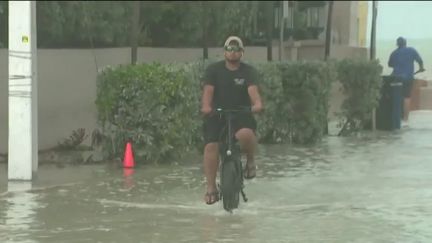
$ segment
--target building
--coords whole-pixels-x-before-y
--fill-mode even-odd
[[[332,36],[333,44],[345,45],[353,47],[366,47],[366,38],[367,34],[366,31],[367,27],[368,5],[368,1],[335,1],[334,3],[332,25]]]
[[[284,22],[284,39],[283,48],[279,55],[282,60],[311,60],[324,58],[326,33],[328,14],[328,1],[289,1],[289,6],[288,17]],[[333,7],[331,37],[330,58],[367,58],[368,54],[366,46],[366,38],[368,2],[358,1],[333,1]],[[279,50],[280,30],[280,18],[282,14],[283,1],[276,1],[274,7],[275,17],[273,35],[273,47]]]
[[[358,45],[361,47],[366,47],[367,45],[366,40],[367,42],[367,38],[368,32],[367,34],[368,16],[368,8],[369,2],[367,1],[357,1],[358,3]]]
[[[328,5],[327,1],[312,1],[308,2],[302,1],[289,1],[289,6],[288,17],[284,22],[284,40],[292,39],[297,40],[325,40],[326,29],[327,23]],[[368,1],[334,1],[333,9],[332,28],[332,44],[344,45],[354,47],[366,47],[368,14]],[[275,39],[279,39],[280,29],[280,17],[282,14],[282,6],[284,1],[276,1],[274,8],[274,18],[275,16],[273,35]]]

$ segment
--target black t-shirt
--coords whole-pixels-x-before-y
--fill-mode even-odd
[[[255,68],[250,65],[241,62],[239,69],[232,71],[226,68],[224,60],[210,65],[206,70],[203,80],[204,84],[214,86],[214,92],[212,104],[213,104],[213,108],[218,108],[233,109],[247,106],[251,106],[251,101],[248,92],[248,87],[251,85],[257,85],[258,73]]]

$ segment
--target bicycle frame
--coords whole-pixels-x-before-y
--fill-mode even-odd
[[[230,159],[238,160],[235,158],[231,158],[231,156],[239,156],[238,161],[233,163],[240,163],[236,165],[239,170],[237,175],[240,182],[239,184],[234,184],[233,187],[240,186],[235,193],[241,193],[244,201],[245,202],[249,201],[248,200],[243,190],[244,186],[243,181],[243,172],[241,160],[241,153],[240,148],[234,150],[233,143],[236,139],[233,133],[232,121],[234,116],[233,113],[246,112],[250,113],[250,108],[245,109],[237,110],[227,110],[217,109],[216,111],[221,115],[225,115],[225,119],[227,124],[227,132],[223,134],[226,135],[223,139],[220,139],[221,147],[220,145],[219,152],[221,158],[222,166]],[[231,211],[238,206],[238,200],[233,207],[225,208],[225,200],[224,202],[224,207],[227,211]],[[221,173],[221,181],[223,181],[223,173]],[[221,196],[224,192],[221,188]]]
[[[226,120],[227,119],[228,132],[227,137],[228,135],[227,141],[228,139],[228,147],[226,153],[226,155],[231,156],[232,154],[232,142],[233,138],[232,129],[232,114],[228,112]]]
[[[250,112],[250,108],[246,108],[237,110],[224,110],[220,108],[216,109],[216,110],[220,115],[224,114],[226,116],[227,126],[228,132],[227,130],[227,135],[226,139],[228,140],[227,143],[227,149],[226,154],[227,156],[231,156],[232,154],[232,145],[234,138],[235,140],[234,135],[232,129],[232,125],[233,113],[242,112]]]

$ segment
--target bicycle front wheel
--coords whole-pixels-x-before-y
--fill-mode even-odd
[[[236,156],[232,157],[227,157],[223,162],[221,166],[221,190],[223,205],[224,209],[231,212],[233,208],[234,209],[238,208],[240,196],[240,193],[242,185],[241,176],[242,176],[241,171],[242,168],[240,158],[235,158]]]

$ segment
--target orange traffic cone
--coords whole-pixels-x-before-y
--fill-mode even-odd
[[[127,142],[125,152],[124,154],[123,167],[128,168],[133,168],[135,165],[134,157],[133,155],[132,146],[131,142]]]

